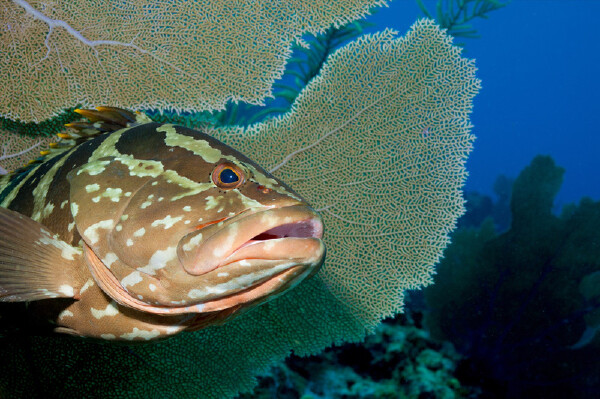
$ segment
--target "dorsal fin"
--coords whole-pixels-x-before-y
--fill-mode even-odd
[[[56,134],[59,139],[55,142],[49,144],[49,148],[40,152],[40,157],[30,161],[24,166],[13,171],[9,175],[8,181],[12,181],[15,177],[27,172],[33,167],[45,161],[48,156],[52,156],[70,149],[101,134],[114,132],[123,128],[145,123],[153,121],[145,114],[139,111],[133,112],[116,107],[100,106],[95,109],[76,109],[73,111],[87,119],[85,120],[69,123],[64,125],[74,130],[72,132]]]

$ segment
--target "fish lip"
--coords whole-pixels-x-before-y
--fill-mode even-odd
[[[244,248],[269,241],[273,239],[280,241],[287,238],[313,240],[318,240],[322,247],[323,225],[321,217],[311,208],[304,204],[296,204],[287,206],[260,210],[251,213],[243,212],[225,220],[220,229],[204,239],[202,243],[192,251],[184,251],[181,240],[178,246],[178,255],[181,263],[186,271],[193,275],[201,275],[235,262],[231,257]],[[273,238],[265,237],[265,235],[272,234]],[[277,259],[267,258],[271,260]]]
[[[245,306],[255,303],[260,303],[279,295],[298,283],[308,276],[306,270],[302,271],[297,266],[293,266],[272,276],[266,280],[253,285],[242,291],[229,296],[207,300],[185,306],[169,306],[153,305],[146,303],[127,292],[111,272],[106,267],[89,246],[84,242],[83,246],[86,262],[93,277],[104,293],[121,305],[140,311],[157,315],[170,316],[190,314],[199,314],[222,311],[236,307]],[[283,279],[291,275],[290,279]],[[189,316],[186,320],[193,320]]]

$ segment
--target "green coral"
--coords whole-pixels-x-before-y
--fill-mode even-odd
[[[429,18],[435,19],[442,29],[447,29],[447,33],[455,37],[466,38],[476,38],[480,37],[477,32],[470,23],[473,19],[480,18],[488,18],[489,13],[505,7],[508,3],[495,0],[437,0],[435,17],[426,7],[422,0],[416,0],[423,13]]]
[[[512,222],[510,230],[500,235],[496,234],[492,220],[488,219],[479,229],[463,229],[456,232],[438,269],[435,285],[426,289],[427,301],[431,309],[426,322],[435,337],[450,340],[467,359],[461,367],[473,384],[482,385],[485,391],[507,397],[558,397],[585,398],[588,392],[600,389],[600,363],[587,360],[600,357],[600,338],[596,333],[600,308],[600,291],[596,286],[600,269],[600,202],[584,199],[576,206],[569,206],[559,217],[552,212],[554,198],[560,188],[564,171],[549,156],[538,156],[516,179],[511,200]]]
[[[450,344],[432,340],[427,332],[406,319],[400,317],[384,321],[364,342],[339,346],[328,349],[318,356],[302,357],[292,356],[283,363],[275,367],[259,379],[259,385],[252,393],[241,395],[238,399],[263,399],[272,398],[285,399],[306,398],[389,399],[429,397],[448,399],[467,397],[473,392],[470,388],[462,386],[455,376],[457,364],[461,358]]]

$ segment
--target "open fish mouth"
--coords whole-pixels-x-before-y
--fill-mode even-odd
[[[216,225],[206,227],[185,237],[178,246],[179,259],[185,270],[191,275],[205,278],[205,283],[189,292],[190,299],[207,304],[212,301],[235,302],[243,303],[263,297],[272,297],[278,293],[289,289],[319,270],[325,256],[325,248],[321,239],[323,234],[323,226],[320,216],[312,209],[302,204],[237,215],[224,221],[220,226]],[[201,235],[204,237],[199,245],[191,248],[188,244]]]
[[[216,269],[220,270],[235,262],[240,262],[239,266],[244,267],[258,260],[277,260],[297,261],[301,263],[316,263],[323,257],[324,250],[321,239],[323,235],[323,226],[320,216],[312,209],[303,205],[296,205],[266,210],[249,214],[240,214],[224,221],[221,226],[212,225],[190,234],[183,238],[178,246],[179,259],[186,271],[193,275],[203,275]],[[196,240],[199,245],[192,245]]]

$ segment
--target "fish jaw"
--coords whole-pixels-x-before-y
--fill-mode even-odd
[[[323,226],[320,216],[308,206],[298,204],[289,206],[239,214],[223,222],[220,226],[213,225],[189,234],[180,241],[177,252],[182,266],[189,275],[205,278],[206,284],[191,290],[188,294],[193,301],[200,301],[205,304],[205,311],[219,310],[224,308],[224,303],[245,303],[263,297],[273,297],[275,292],[279,293],[288,290],[304,279],[316,273],[322,264],[325,256],[325,247],[322,240]],[[190,245],[200,235],[207,236],[196,245]]]
[[[249,259],[297,259],[306,258],[307,263],[311,264],[315,263],[314,259],[323,258],[324,250],[321,239],[323,235],[323,224],[319,215],[309,207],[304,205],[293,205],[269,209],[249,214],[243,213],[228,219],[219,226],[213,225],[186,235],[178,244],[177,253],[180,261],[185,270],[192,275],[203,275],[237,260],[243,261],[243,254],[247,254]],[[291,252],[286,255],[286,250]]]
[[[184,306],[151,304],[135,297],[126,290],[90,247],[84,244],[84,255],[93,277],[103,291],[121,305],[144,312],[159,315],[173,315],[190,313],[205,314],[212,312],[221,312],[223,317],[216,314],[210,318],[211,322],[220,322],[240,309],[258,305],[290,289],[306,278],[317,272],[324,260],[325,248],[321,238],[323,234],[323,225],[321,219],[315,211],[305,205],[295,205],[252,212],[245,212],[187,235],[180,241],[177,251],[183,268],[182,273],[190,279],[198,279],[203,282],[187,291],[188,300]],[[203,233],[209,236],[195,244],[194,238]],[[195,268],[195,262],[199,262],[201,267]],[[211,262],[200,262],[209,257]]]

